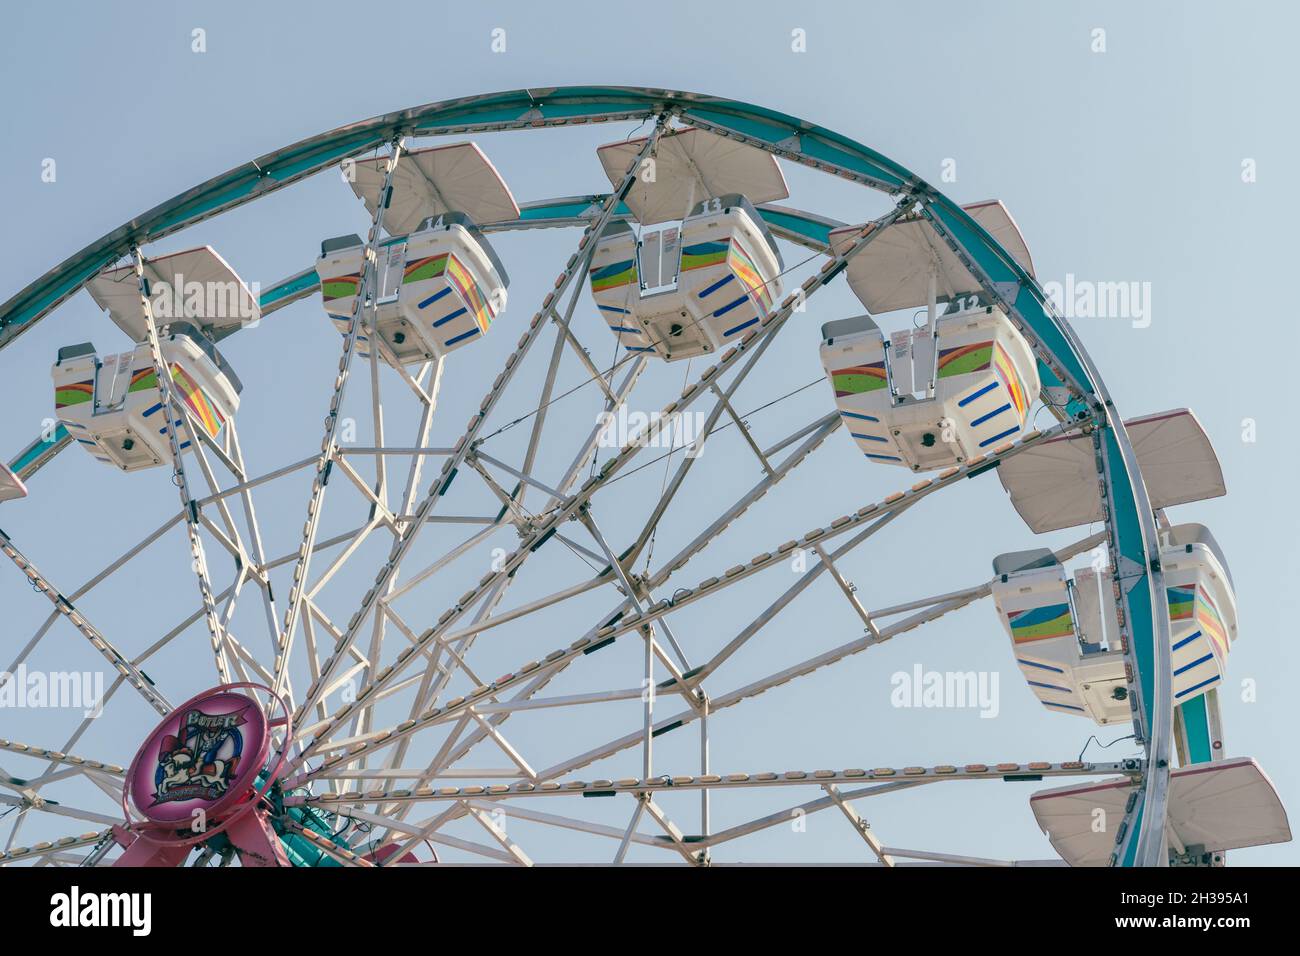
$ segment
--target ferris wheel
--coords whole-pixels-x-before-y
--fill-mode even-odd
[[[95,306],[129,342],[115,353],[71,342],[54,355],[51,425],[0,472],[0,528],[57,455],[74,458],[88,485],[114,470],[151,489],[139,540],[82,540],[103,557],[84,583],[59,570],[66,543],[0,534],[7,600],[46,601],[49,614],[34,634],[9,634],[0,663],[11,694],[23,693],[23,671],[89,652],[109,677],[102,701],[69,731],[39,711],[0,711],[0,863],[66,866],[154,865],[387,866],[549,862],[516,823],[582,839],[593,861],[709,865],[794,816],[828,811],[870,864],[1015,862],[892,843],[869,823],[870,797],[915,790],[942,808],[948,782],[1043,781],[1025,811],[1069,865],[1222,865],[1227,850],[1290,840],[1285,808],[1253,759],[1226,755],[1218,698],[1238,628],[1228,559],[1204,525],[1171,522],[1165,510],[1227,493],[1209,437],[1187,408],[1122,417],[1081,341],[1041,289],[1025,237],[1002,202],[959,204],[873,149],[801,119],[731,100],[659,89],[584,87],[505,92],[437,103],[354,123],[263,156],[167,201],[80,251],[0,306],[0,349],[56,310]],[[1062,736],[1060,755],[993,754],[974,736],[945,764],[885,766],[777,767],[734,764],[710,739],[710,725],[744,721],[755,699],[981,603],[998,648]],[[867,597],[845,570],[863,543],[955,490],[975,487],[989,504],[1009,501],[1018,519],[985,555],[987,575],[958,590]],[[370,218],[368,233],[323,238],[297,272],[264,288],[247,281],[211,245],[154,253],[157,242],[331,169]],[[301,300],[339,345],[326,365],[277,356],[267,366],[320,403],[311,431],[279,429],[280,460],[246,459],[239,433],[275,427],[274,409],[252,407],[231,350]],[[610,191],[519,202],[477,137],[597,124],[612,127],[595,158]],[[756,639],[830,599],[855,622],[849,638],[811,655]],[[837,179],[883,206],[870,220],[838,208],[797,209],[782,165]],[[139,588],[141,603],[188,602],[196,608],[172,627],[122,629],[96,623],[98,597]],[[512,290],[510,275],[540,237],[573,239],[539,304]],[[1068,758],[1080,727],[1130,727],[1141,756],[1098,762]],[[870,482],[894,476],[898,489],[790,527],[785,495],[811,507]],[[162,551],[189,583],[155,595],[132,569]],[[815,412],[770,437],[756,423],[792,401]],[[442,413],[450,389],[483,391],[467,423]],[[847,285],[858,314],[818,312],[821,291]],[[791,389],[779,370],[797,359],[817,362],[816,380]],[[561,184],[584,159],[540,154],[537,161]],[[730,544],[748,519],[763,547],[740,560]],[[1036,535],[1073,530],[1070,544],[1026,549]],[[91,493],[67,509],[114,509]],[[744,818],[714,826],[730,800]],[[112,753],[82,747],[121,740]]]

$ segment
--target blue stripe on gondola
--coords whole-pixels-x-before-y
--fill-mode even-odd
[[[605,311],[621,314],[631,314],[630,310],[610,305],[598,304],[598,309]]]
[[[1171,650],[1175,651],[1201,636],[1202,632],[1198,630],[1172,646]]]
[[[643,352],[650,352],[654,351],[653,347],[645,347],[629,346],[625,346],[626,351]]]
[[[753,325],[758,323],[759,319],[755,317],[724,332],[722,337],[728,337]]]
[[[143,412],[143,417],[149,417],[155,413],[163,407],[161,403],[157,403],[150,408]]]
[[[857,439],[870,440],[882,442],[888,441],[888,439],[884,437],[872,435],[856,433],[851,432],[851,437]]]
[[[1065,674],[1063,669],[1040,663],[1017,658],[1017,662],[1022,665],[1039,668],[1057,673]]]
[[[455,344],[471,337],[479,334],[479,329],[476,327],[468,331],[452,338],[444,342],[444,347],[449,347]]]
[[[864,452],[864,455],[869,458],[888,461],[901,461],[900,457],[894,456],[877,454]]]
[[[1213,659],[1213,653],[1209,653],[1196,660],[1173,671],[1173,675],[1177,676],[1202,664]]]
[[[633,263],[632,259],[617,261],[604,266],[590,268],[589,272],[590,276],[594,280],[616,276],[629,270]]]
[[[74,428],[80,430],[87,430],[85,426],[81,425],[65,420],[60,420],[60,423],[67,427]]]
[[[452,286],[445,286],[444,288],[416,304],[418,309],[424,309],[452,291]]]
[[[846,411],[841,411],[841,416],[852,418],[873,422],[879,422],[879,419],[875,417],[858,413]]]
[[[1009,402],[1001,407],[976,419],[971,422],[971,427],[976,427],[993,418],[1012,409],[1012,405]]]
[[[720,317],[735,308],[749,301],[748,293],[717,310],[712,313],[712,317]]]
[[[999,382],[995,381],[979,389],[958,402],[958,407],[963,407],[988,392],[998,387]]]
[[[1026,682],[1031,686],[1042,688],[1065,693],[1073,693],[1072,689],[1030,680]]]
[[[1068,614],[1068,604],[1048,604],[1037,607],[1011,612],[1009,616],[1014,616],[1014,622],[1011,626],[1016,629],[1028,628],[1053,621],[1064,615]]]
[[[1041,701],[1046,706],[1055,707],[1081,712],[1085,712],[1083,707],[1049,701]]]
[[[610,326],[611,330],[622,333],[640,334],[641,330],[622,326]]]
[[[77,438],[76,440],[81,443],[94,446],[98,443],[89,439]]]
[[[463,307],[432,322],[432,327],[439,327],[467,312],[467,308]]]
[[[1215,676],[1183,691],[1179,692],[1174,695],[1175,699],[1183,697],[1220,680],[1220,674]]]
[[[698,293],[698,298],[703,299],[735,279],[734,272],[726,276]]]
[[[1001,439],[1014,434],[1020,430],[1020,426],[1016,426],[1012,428],[991,437],[980,443],[979,447],[985,447]]]
[[[191,442],[189,441],[185,441],[178,446],[182,450],[190,446]]]

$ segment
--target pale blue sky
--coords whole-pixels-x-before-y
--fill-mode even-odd
[[[944,159],[956,160],[956,200],[1003,199],[1025,233],[1041,280],[1150,281],[1153,321],[1143,330],[1115,318],[1075,324],[1126,417],[1189,406],[1217,445],[1229,497],[1173,510],[1173,520],[1206,522],[1227,552],[1237,586],[1240,630],[1223,696],[1228,752],[1259,758],[1291,808],[1300,804],[1291,685],[1300,657],[1290,633],[1296,616],[1292,333],[1280,309],[1294,266],[1289,214],[1297,208],[1295,8],[1283,3],[756,3],[716,6],[667,1],[621,8],[595,3],[384,4],[152,3],[15,5],[0,36],[0,83],[7,91],[0,165],[0,298],[6,298],[79,248],[146,209],[236,164],[323,130],[388,111],[477,92],[569,84],[648,85],[727,96],[791,113],[858,139],[938,184]],[[925,629],[777,690],[714,719],[714,769],[725,771],[1073,758],[1098,727],[1044,712],[1021,681],[991,604],[983,602]],[[69,590],[172,513],[177,501],[161,470],[123,477],[72,448],[34,480],[30,500],[0,506],[0,525]],[[871,607],[980,582],[996,553],[1069,540],[1069,533],[1034,539],[991,476],[912,514],[844,562]],[[317,443],[338,341],[312,298],[231,339],[225,350],[246,385],[239,428],[254,473],[307,454]],[[211,243],[248,279],[267,285],[312,263],[321,238],[365,229],[364,211],[334,174],[325,174],[161,243],[164,251]],[[1011,858],[1051,855],[1026,805],[1034,784],[937,786],[862,804],[884,843]],[[727,542],[683,571],[684,586],[911,482],[904,472],[868,466],[839,433]],[[454,441],[577,236],[572,232],[502,238],[497,244],[514,280],[501,334],[453,358],[433,443]],[[126,340],[82,293],[0,355],[6,414],[0,418],[0,455],[17,453],[51,412],[49,369],[57,347],[92,338],[103,352],[127,348]],[[593,147],[627,134],[626,125],[478,138],[521,201],[607,189]],[[180,534],[84,606],[121,645],[137,651],[198,605]],[[859,628],[832,586],[779,619],[719,678],[715,694],[855,636]],[[1001,716],[986,721],[973,711],[901,711],[889,706],[889,675],[918,663],[927,668],[999,672]],[[708,447],[696,484],[658,543],[660,557],[726,504],[724,492],[758,477],[734,431]],[[802,323],[783,334],[783,360],[737,404],[747,410],[818,375],[816,327],[857,307],[845,288],[816,297]],[[821,814],[799,835],[782,826],[718,854],[720,859],[857,860],[863,851],[842,818]],[[702,656],[731,637],[788,581],[744,584],[721,606],[682,613],[676,628]],[[637,726],[636,706],[622,706],[593,729],[559,713],[518,732],[540,766]],[[611,598],[478,646],[501,672],[574,639]],[[851,222],[880,212],[880,198],[786,165],[792,205]],[[0,667],[43,620],[48,607],[0,568]],[[77,752],[126,763],[153,719],[134,701],[90,733]],[[201,624],[153,673],[177,702],[212,682]],[[306,505],[302,481],[274,486],[259,503],[271,552],[291,548]],[[556,693],[636,685],[639,653],[627,640],[582,681],[572,672]],[[538,855],[608,858],[613,846],[519,823],[518,839]],[[770,441],[832,407],[822,385],[753,420]],[[74,721],[0,714],[0,735],[58,747]],[[715,801],[715,827],[810,798],[793,791]],[[660,738],[657,768],[695,772],[695,731]],[[519,599],[577,580],[582,565],[560,553]],[[583,297],[579,334],[602,365],[613,347]],[[94,667],[70,629],[39,665]],[[326,518],[332,532],[358,523],[359,499],[343,490]],[[465,586],[457,577],[411,605],[434,618]],[[548,336],[507,407],[530,409]],[[1292,844],[1235,853],[1239,862],[1295,863]],[[637,773],[639,754],[577,772],[586,779]],[[650,467],[625,483],[624,495],[657,495],[662,470]],[[664,396],[681,386],[681,365],[654,372],[646,394]],[[590,425],[591,395],[556,414],[573,429]],[[251,594],[236,620],[264,647]],[[31,822],[26,840],[84,829]],[[630,523],[597,512],[612,539],[635,533]],[[572,451],[558,443],[543,471],[556,477]],[[693,829],[694,799],[667,803]],[[506,29],[507,52],[490,52],[491,29]],[[207,53],[190,52],[193,28],[206,29]],[[792,29],[806,30],[807,53],[791,52]],[[57,160],[57,182],[40,181],[44,158]],[[1255,680],[1258,702],[1243,703],[1237,686]],[[451,538],[426,534],[425,560]],[[1106,53],[1091,52],[1093,29],[1106,30]],[[1245,158],[1257,161],[1258,182],[1242,183]],[[630,803],[600,811],[622,826]],[[1257,442],[1241,440],[1245,418],[1257,422]],[[518,457],[522,428],[499,446]],[[371,576],[364,566],[354,575],[358,594]],[[581,380],[573,361],[560,381]]]

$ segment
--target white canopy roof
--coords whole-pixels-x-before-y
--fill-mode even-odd
[[[518,219],[519,209],[509,189],[494,166],[474,142],[464,142],[411,151],[400,157],[393,179],[393,197],[385,216],[384,227],[390,235],[400,236],[414,231],[425,218],[453,211],[462,212],[479,224]],[[385,176],[387,156],[357,161],[351,187],[373,217]]]
[[[1184,846],[1202,845],[1210,852],[1290,841],[1291,835],[1285,809],[1270,779],[1252,758],[1237,758],[1193,765],[1171,771],[1167,827]],[[1032,795],[1029,802],[1039,826],[1060,856],[1072,866],[1104,866],[1114,848],[1113,829],[1094,833],[1095,809],[1102,808],[1110,820],[1121,820],[1132,785],[1126,778],[1041,791]]]
[[[1101,521],[1102,513],[1091,439],[1085,436],[1050,439],[1004,461],[996,470],[1016,509],[1032,531],[1039,533]],[[1185,408],[1125,421],[1153,508],[1159,508],[1226,495],[1222,471],[1208,436],[1193,413]]]
[[[861,302],[873,314],[925,306],[928,302],[929,275],[933,264],[937,265],[937,288],[940,298],[980,292],[980,285],[925,219],[912,218],[895,222],[850,260],[846,270],[850,286]],[[1015,260],[1032,276],[1034,271],[1029,251],[1019,228],[1000,200],[990,200],[963,206],[965,211],[1012,255]],[[833,231],[830,236],[832,246],[837,252],[863,228],[858,224]]]
[[[739,193],[755,205],[784,199],[790,196],[781,170],[773,154],[702,129],[687,128],[662,134],[657,145],[653,182],[646,182],[639,175],[626,198],[626,204],[641,224],[650,225],[684,218],[695,204],[707,198]],[[646,142],[644,137],[598,147],[598,156],[612,185],[617,186]]]
[[[156,323],[160,326],[179,319],[186,320],[210,333],[252,323],[260,318],[258,299],[222,257],[209,245],[147,260],[143,269],[150,282]],[[137,343],[146,337],[145,323],[141,308],[134,266],[129,265],[100,273],[87,283],[87,290],[96,303],[108,312],[113,321]]]
[[[22,498],[28,494],[24,484],[10,468],[0,461],[0,502]]]

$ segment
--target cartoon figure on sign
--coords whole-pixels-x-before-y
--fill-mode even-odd
[[[176,734],[166,734],[159,745],[157,765],[154,775],[154,804],[197,798],[212,801],[224,794],[237,772],[244,744],[240,727],[244,722],[242,713],[208,714],[197,708],[187,713]]]

